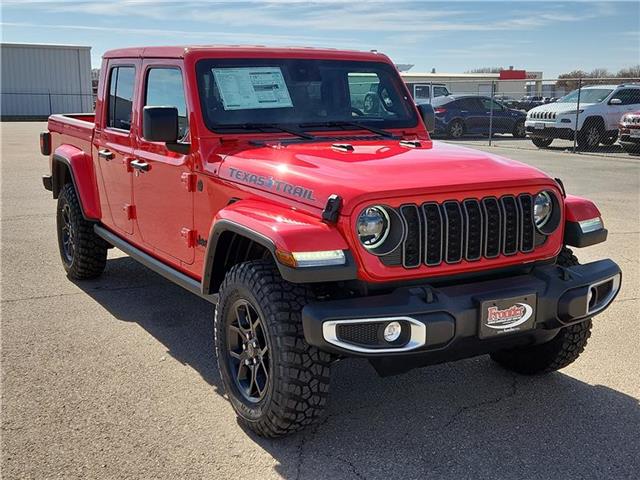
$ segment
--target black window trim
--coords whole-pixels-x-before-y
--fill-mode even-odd
[[[114,62],[112,65],[109,61],[109,69],[107,73],[107,82],[108,82],[106,90],[107,94],[107,101],[105,102],[107,106],[104,110],[103,123],[104,121],[104,130],[108,130],[120,133],[124,133],[131,135],[132,128],[128,130],[109,126],[110,104],[111,75],[114,69],[122,67],[130,67],[134,69],[134,83],[132,95],[132,114],[133,112],[133,101],[135,98],[136,89],[137,69],[136,64],[124,63],[120,63]]]
[[[140,110],[142,110],[146,106],[148,86],[148,78],[150,70],[155,69],[171,69],[179,71],[182,79],[183,94],[185,103],[185,110],[187,121],[188,131],[190,130],[189,125],[189,115],[190,113],[187,98],[186,83],[183,69],[178,65],[173,64],[151,63],[145,63],[143,69],[143,90],[142,90]],[[143,119],[141,114],[139,117],[139,133],[138,138],[149,143],[154,143],[147,140],[143,137],[143,124],[142,126]]]

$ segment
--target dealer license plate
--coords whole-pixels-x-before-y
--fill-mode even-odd
[[[480,324],[478,334],[481,339],[499,336],[528,330],[534,327],[536,316],[536,293],[524,296],[502,299],[485,301],[481,303],[480,312]]]
[[[544,130],[545,126],[545,124],[541,122],[536,122],[534,125],[534,129],[539,130]]]

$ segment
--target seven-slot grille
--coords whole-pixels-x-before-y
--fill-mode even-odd
[[[517,196],[505,195],[500,198],[490,197],[460,201],[446,201],[442,203],[428,202],[421,205],[409,204],[402,205],[398,210],[407,225],[406,236],[399,249],[400,255],[395,252],[381,258],[386,265],[400,264],[407,268],[414,268],[424,264],[428,266],[436,266],[444,262],[450,264],[464,260],[473,261],[483,258],[491,259],[503,255],[513,255],[519,252],[528,253],[534,250],[536,238],[533,216],[533,197],[529,194],[521,194]]]

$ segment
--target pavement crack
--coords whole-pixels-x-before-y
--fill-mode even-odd
[[[512,374],[512,382],[508,392],[496,398],[482,401],[466,406],[460,407],[445,424],[441,428],[446,428],[450,426],[461,416],[466,412],[470,410],[479,409],[490,405],[494,405],[513,397],[517,394],[517,386],[518,380],[516,374]]]
[[[366,480],[366,478],[356,467],[354,463],[346,459],[339,456],[334,457],[343,463],[348,466],[353,474],[354,475],[359,479]]]
[[[330,415],[326,415],[307,432],[302,433],[300,442],[297,449],[298,451],[298,459],[296,465],[296,471],[295,480],[299,480],[300,478],[305,455],[305,447],[308,441],[312,439],[317,433],[320,428],[328,422],[331,417]]]

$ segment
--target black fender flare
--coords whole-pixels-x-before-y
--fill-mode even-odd
[[[210,232],[205,253],[201,286],[203,295],[208,295],[216,293],[219,287],[214,278],[214,274],[216,266],[214,262],[219,245],[219,241],[223,233],[231,232],[246,238],[266,248],[270,253],[283,279],[291,283],[319,283],[352,280],[357,278],[357,270],[355,261],[350,251],[345,251],[346,264],[338,266],[299,268],[294,268],[284,265],[277,261],[276,254],[276,247],[273,241],[267,237],[245,226],[226,219],[217,220]]]

